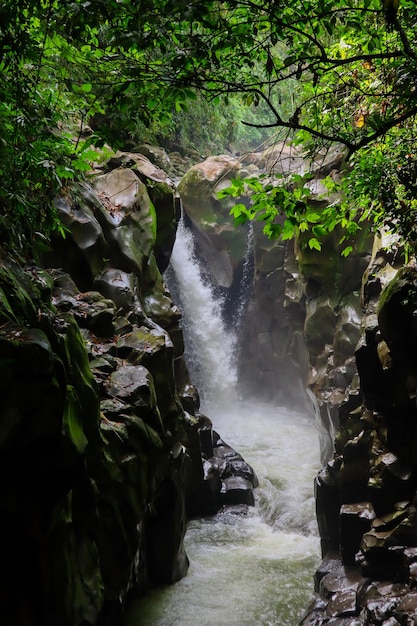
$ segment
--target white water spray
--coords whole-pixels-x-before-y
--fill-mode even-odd
[[[222,314],[223,302],[214,297],[212,290],[205,280],[195,256],[193,235],[181,220],[178,226],[176,240],[171,258],[171,263],[180,294],[184,323],[183,330],[186,337],[186,358],[193,382],[199,390],[205,410],[209,410],[211,402],[216,398],[216,403],[230,406],[235,400],[237,377],[235,359],[236,339],[233,332],[226,332]]]
[[[224,440],[236,449],[256,471],[261,485],[255,490],[256,507],[249,507],[247,515],[235,515],[232,510],[221,511],[214,517],[193,520],[189,523],[185,544],[190,561],[189,574],[174,586],[154,590],[130,608],[124,626],[280,626],[296,626],[306,610],[313,593],[313,573],[320,559],[314,509],[313,481],[319,467],[319,446],[314,416],[260,403],[253,399],[237,401],[234,391],[237,380],[235,360],[235,339],[227,333],[221,317],[221,306],[204,280],[193,253],[194,247],[192,235],[180,224],[172,261],[180,293],[180,302],[186,322],[185,335],[190,372],[203,400],[203,408]]]

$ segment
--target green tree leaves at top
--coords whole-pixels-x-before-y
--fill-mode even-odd
[[[243,123],[281,130],[281,136],[302,144],[311,154],[334,143],[344,146],[349,167],[343,184],[345,197],[354,198],[359,208],[377,220],[387,214],[392,227],[408,234],[414,221],[414,156],[415,116],[417,112],[416,77],[417,71],[416,40],[417,6],[413,0],[401,0],[398,12],[379,0],[317,1],[297,0],[179,0],[74,0],[65,4],[55,0],[1,0],[0,5],[0,65],[3,79],[0,85],[0,236],[17,246],[29,248],[56,226],[51,200],[58,188],[87,171],[92,158],[91,143],[108,141],[115,147],[127,124],[149,125],[156,119],[169,123],[176,111],[184,111],[197,91],[216,104],[219,97],[239,97],[253,109],[262,102],[269,115],[260,125],[252,113]],[[286,199],[274,191],[273,202],[286,202],[288,224],[311,229],[311,246],[317,247],[319,227],[332,226],[334,214],[320,219],[323,224],[298,216],[300,198]],[[81,129],[90,122],[96,133],[85,142]],[[269,222],[271,233],[278,231],[272,216]]]
[[[215,44],[217,59],[221,59],[214,81],[201,87],[205,90],[250,93],[269,107],[270,115],[268,126],[284,131],[287,138],[314,155],[336,143],[345,151],[346,174],[338,189],[342,198],[341,204],[332,206],[321,213],[320,226],[324,234],[339,224],[345,232],[344,239],[360,227],[361,221],[369,218],[378,228],[384,223],[402,235],[414,247],[417,241],[417,230],[415,224],[416,192],[414,178],[416,171],[415,139],[417,106],[417,52],[416,39],[417,7],[415,2],[383,3],[378,0],[351,0],[347,2],[320,2],[228,2],[227,6],[233,17],[230,22],[233,34],[240,33],[240,51],[241,71],[234,75],[229,70],[229,39],[225,33]],[[302,217],[308,203],[298,204],[299,219],[294,219],[294,192],[299,186],[292,181],[282,184],[280,193],[269,183],[255,194],[247,180],[253,203],[250,211],[237,208],[234,212],[237,219],[262,219],[265,223],[265,232],[274,235],[286,233],[277,217],[282,213],[297,231],[305,229],[306,221]],[[284,115],[279,107],[283,86],[295,81],[291,110]],[[308,245],[319,248],[319,242],[311,226]],[[334,189],[335,183],[329,179],[330,186]],[[347,255],[349,245],[342,250]]]

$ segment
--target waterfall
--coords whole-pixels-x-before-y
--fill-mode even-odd
[[[318,436],[313,412],[307,414],[284,407],[259,403],[255,398],[238,398],[236,392],[236,339],[223,323],[222,304],[207,284],[195,255],[192,234],[180,223],[172,260],[170,287],[183,311],[186,352],[190,374],[204,401],[203,408],[224,440],[236,449],[256,471],[261,485],[255,490],[256,506],[249,508],[245,515],[237,515],[232,509],[221,511],[213,517],[190,520],[185,539],[185,547],[190,560],[189,574],[172,587],[153,590],[132,606],[127,615],[124,626],[285,626],[297,626],[313,595],[313,574],[320,561],[319,540],[316,527],[313,481],[320,466]]]
[[[333,424],[329,411],[329,406],[325,406],[325,415],[328,420],[324,420],[324,416],[321,411],[316,397],[311,389],[307,388],[306,390],[307,396],[310,399],[312,408],[316,418],[316,424],[318,432],[321,462],[322,467],[325,467],[328,461],[332,458],[334,450],[334,441],[336,433],[336,429]]]
[[[211,287],[207,282],[195,254],[194,240],[191,230],[187,229],[182,219],[178,226],[176,239],[171,258],[171,268],[174,275],[175,286],[172,285],[172,277],[167,279],[172,292],[176,291],[183,314],[183,330],[185,341],[185,356],[193,383],[199,391],[204,409],[209,410],[214,398],[217,404],[229,406],[236,400],[237,373],[235,360],[236,340],[234,332],[226,329],[222,314],[224,303],[222,299],[216,298]]]
[[[247,246],[246,253],[243,262],[242,273],[238,292],[236,296],[236,302],[234,303],[232,321],[238,332],[243,322],[249,300],[252,294],[252,287],[254,259],[254,235],[253,224],[249,223],[248,227]]]

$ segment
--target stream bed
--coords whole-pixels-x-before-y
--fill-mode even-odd
[[[193,520],[189,523],[185,543],[190,562],[189,574],[175,585],[154,590],[133,604],[126,617],[125,626],[296,626],[304,614],[313,594],[313,574],[320,561],[319,547],[314,510],[313,480],[319,466],[319,455],[314,418],[280,407],[272,407],[253,404],[232,414],[213,416],[214,425],[225,441],[234,447],[254,468],[261,484],[256,490],[256,505],[243,515],[235,514],[232,509],[219,512],[215,517]]]
[[[186,360],[192,382],[200,392],[201,412],[207,415],[224,441],[238,452],[254,468],[260,483],[255,492],[255,507],[231,507],[212,517],[190,520],[184,544],[190,561],[188,576],[172,586],[152,590],[143,598],[134,602],[127,613],[123,626],[296,626],[304,614],[313,595],[313,574],[320,561],[320,549],[315,517],[314,478],[319,468],[319,440],[314,411],[303,413],[246,399],[244,392],[239,388],[235,328],[226,328],[222,314],[222,301],[206,281],[204,270],[196,256],[192,234],[181,221],[166,280],[172,295],[182,310]]]

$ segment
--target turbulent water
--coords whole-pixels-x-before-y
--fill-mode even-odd
[[[192,235],[181,220],[178,227],[176,241],[171,257],[169,287],[179,302],[184,316],[183,332],[185,341],[185,356],[194,385],[198,388],[203,404],[209,403],[215,398],[229,402],[233,400],[237,381],[236,369],[233,357],[236,347],[234,334],[226,331],[221,314],[223,304],[222,300],[214,296],[212,290],[203,277],[201,269],[194,255],[194,244]]]
[[[256,495],[256,505],[244,516],[235,514],[231,511],[221,512],[214,517],[191,521],[186,534],[186,549],[191,563],[188,575],[175,585],[153,591],[132,606],[126,618],[125,626],[296,626],[303,615],[313,594],[312,577],[319,560],[319,548],[314,511],[313,479],[319,465],[318,439],[314,416],[238,398],[235,392],[237,377],[233,358],[234,338],[224,327],[221,317],[221,305],[206,286],[192,253],[192,241],[188,232],[181,227],[174,250],[173,264],[187,326],[185,330],[190,370],[203,398],[202,410],[212,419],[215,428],[226,442],[233,447],[254,467],[260,482]]]

